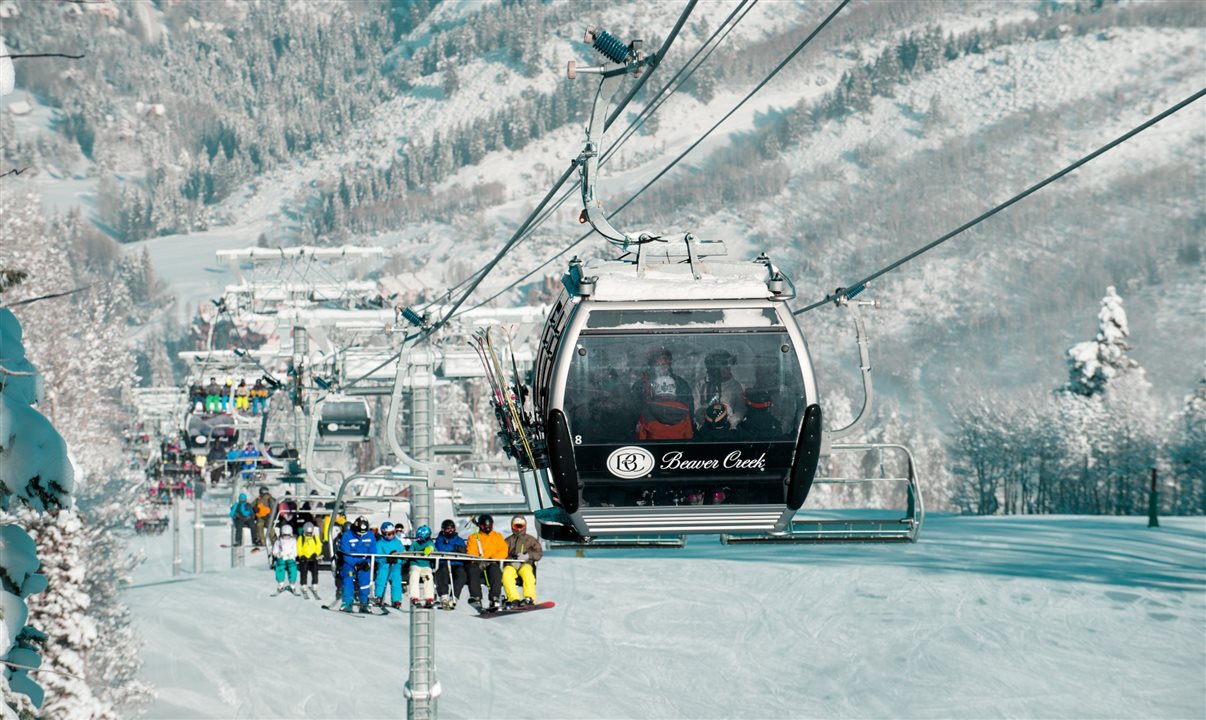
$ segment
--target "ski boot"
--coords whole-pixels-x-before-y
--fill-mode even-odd
[[[353,613],[353,608],[351,604],[340,605],[339,612],[348,613],[350,614]]]
[[[391,604],[391,608],[395,609],[399,609],[402,607],[402,603],[399,601],[393,601]]]
[[[360,614],[370,614],[371,610],[370,609],[370,605],[366,602],[364,603],[360,603],[359,610]]]
[[[455,609],[456,601],[450,596],[442,596],[440,599],[440,609],[448,611]]]
[[[482,603],[480,598],[474,597],[468,597],[468,604],[475,610],[479,612],[482,610]]]
[[[524,597],[520,602],[521,605],[526,607],[534,605],[534,599],[529,597]]]
[[[424,608],[430,609],[434,607],[434,599],[429,598],[424,601]]]

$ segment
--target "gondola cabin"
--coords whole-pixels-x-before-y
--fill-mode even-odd
[[[572,263],[562,296],[552,309],[543,332],[534,378],[534,435],[548,447],[547,477],[556,507],[537,513],[544,538],[566,540],[649,533],[760,533],[785,531],[811,488],[821,446],[821,419],[813,368],[805,341],[786,302],[793,297],[789,283],[765,257],[745,262],[707,260],[691,253],[689,261],[658,264],[618,260]]]
[[[320,406],[318,425],[318,433],[323,439],[349,441],[360,441],[369,438],[370,426],[369,408],[364,400],[341,397],[327,399]]]

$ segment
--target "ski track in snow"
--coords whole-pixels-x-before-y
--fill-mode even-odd
[[[685,548],[646,550],[550,550],[540,568],[541,595],[558,603],[554,610],[479,624],[465,603],[454,613],[437,613],[437,676],[445,691],[438,708],[445,717],[537,718],[1002,717],[1203,717],[1206,702],[1206,518],[1163,519],[1160,530],[1147,530],[1143,518],[1042,517],[978,518],[930,516],[919,544],[883,546],[723,546],[713,537],[692,537]],[[249,556],[246,567],[233,571],[212,530],[205,575],[185,582],[154,584],[170,575],[171,535],[134,539],[150,557],[126,593],[146,642],[144,678],[159,687],[150,718],[291,718],[392,717],[403,711],[402,687],[407,673],[407,617],[344,618],[294,596],[267,597],[275,584],[262,556]],[[332,595],[331,576],[324,572],[319,587],[327,603]],[[306,668],[322,668],[323,682],[316,685]],[[191,537],[185,535],[185,568],[190,564]]]

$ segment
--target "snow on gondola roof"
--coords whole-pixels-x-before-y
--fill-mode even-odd
[[[770,299],[777,296],[768,289],[769,272],[767,265],[756,261],[736,261],[705,259],[696,263],[701,277],[696,279],[689,264],[651,264],[640,272],[636,263],[616,260],[592,260],[585,263],[582,273],[584,277],[596,279],[592,300],[610,302],[648,300]]]

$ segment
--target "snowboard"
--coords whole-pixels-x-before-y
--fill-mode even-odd
[[[479,611],[478,616],[480,618],[486,619],[509,615],[520,614],[537,610],[550,609],[556,606],[552,600],[531,605],[514,607],[509,609],[501,609],[497,611]]]

